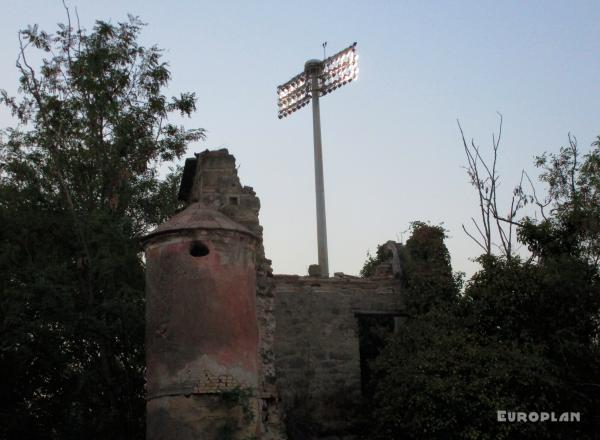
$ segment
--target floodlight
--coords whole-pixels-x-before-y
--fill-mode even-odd
[[[278,118],[281,119],[290,115],[306,105],[312,100],[313,118],[313,133],[314,147],[317,224],[318,254],[321,276],[329,277],[326,227],[321,137],[319,98],[358,78],[358,56],[355,43],[332,56],[322,60],[310,60],[305,63],[304,71],[283,84],[277,87],[278,101]]]

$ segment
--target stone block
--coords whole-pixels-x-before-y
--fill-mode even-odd
[[[321,269],[319,265],[317,264],[311,264],[308,269],[308,275],[312,277],[321,277]]]

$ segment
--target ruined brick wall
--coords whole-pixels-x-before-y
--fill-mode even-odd
[[[342,434],[352,429],[354,413],[361,398],[361,380],[359,342],[357,314],[382,313],[396,314],[402,311],[402,300],[399,283],[391,277],[366,280],[353,277],[336,277],[327,279],[307,277],[276,275],[274,281],[276,331],[275,338],[275,366],[277,373],[277,384],[286,414],[286,425],[300,424],[299,429],[314,429],[319,435]]]
[[[403,310],[399,283],[393,277],[392,266],[378,271],[378,275],[386,275],[367,280],[355,277],[343,276],[328,279],[290,275],[272,275],[271,261],[266,258],[262,240],[262,228],[259,222],[260,201],[251,187],[241,185],[233,156],[225,149],[214,151],[207,150],[187,160],[179,198],[190,203],[198,201],[221,212],[248,229],[260,239],[256,249],[256,309],[259,337],[259,354],[264,434],[261,439],[277,440],[285,438],[282,416],[293,434],[296,425],[305,423],[315,437],[347,433],[351,430],[353,414],[361,396],[361,379],[357,313],[384,313],[395,314]]]
[[[244,226],[260,238],[256,251],[256,311],[258,324],[261,391],[263,398],[262,416],[266,439],[282,439],[282,427],[275,388],[276,377],[273,348],[275,327],[274,304],[271,261],[266,258],[262,239],[263,229],[259,221],[260,201],[252,187],[242,186],[237,171],[235,157],[229,153],[227,149],[212,151],[207,150],[196,155],[195,159],[187,159],[186,168],[192,169],[187,177],[189,181],[184,185],[186,178],[184,171],[184,181],[180,190],[180,198],[190,203],[198,201],[223,213],[236,222]]]

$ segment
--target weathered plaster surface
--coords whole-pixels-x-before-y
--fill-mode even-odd
[[[256,433],[259,425],[257,416],[250,424],[236,416],[240,408],[215,403],[211,395],[218,397],[240,388],[254,390],[247,404],[258,408],[257,391],[259,385],[258,340],[255,293],[256,289],[255,253],[257,240],[249,231],[228,219],[222,214],[194,203],[145,238],[146,270],[146,356],[148,439],[175,438],[182,439],[217,438],[218,430],[226,423],[244,424],[234,438],[240,438],[243,433]]]

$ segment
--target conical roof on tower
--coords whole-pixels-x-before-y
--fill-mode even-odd
[[[210,208],[201,202],[193,203],[142,238],[142,242],[145,242],[152,238],[163,235],[189,230],[217,230],[232,231],[242,233],[257,239],[259,238],[247,228],[236,222],[217,210]]]

